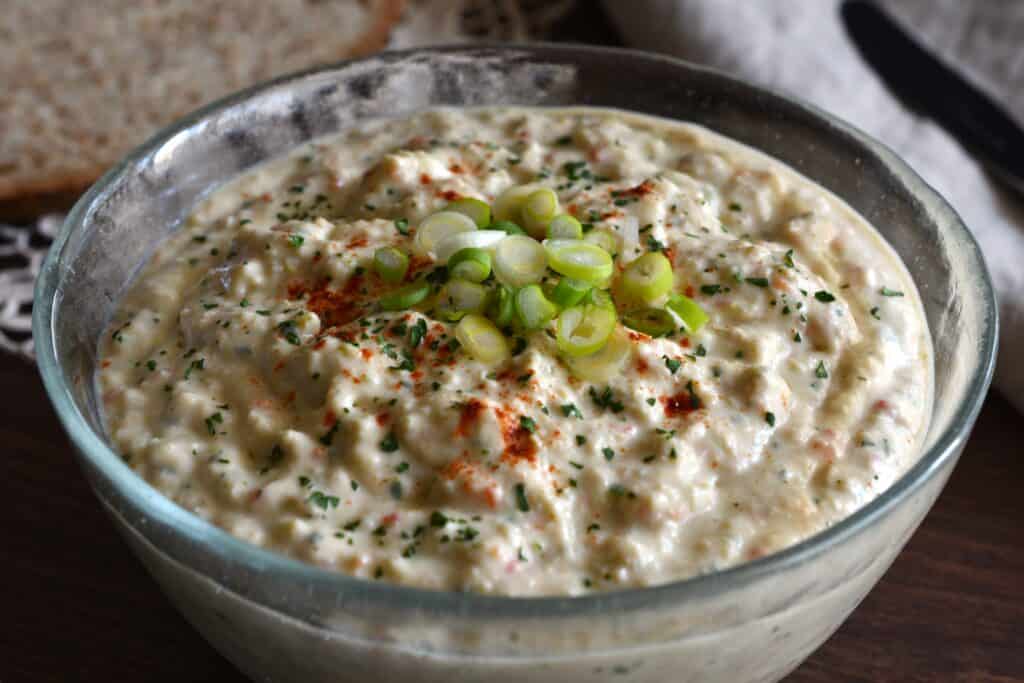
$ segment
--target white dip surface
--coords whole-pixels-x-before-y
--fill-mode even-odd
[[[568,595],[658,584],[735,565],[787,547],[844,518],[883,491],[915,461],[930,413],[933,357],[918,294],[901,262],[874,229],[828,192],[775,161],[697,126],[596,109],[440,110],[371,125],[310,146],[219,188],[154,256],[125,296],[104,340],[100,383],[111,440],[132,468],[174,501],[242,539],[346,574],[430,588],[513,595]],[[674,291],[692,297],[711,318],[699,331],[655,338],[618,328],[630,341],[629,358],[606,382],[590,383],[571,374],[548,330],[510,332],[511,359],[489,367],[453,344],[455,324],[435,317],[430,299],[411,311],[381,312],[376,304],[391,289],[372,270],[374,249],[391,245],[410,252],[418,223],[459,196],[492,201],[510,186],[530,183],[557,190],[561,207],[594,230],[608,229],[617,236],[616,278],[634,257],[661,250],[673,263]],[[434,271],[432,259],[414,256],[408,280]]]

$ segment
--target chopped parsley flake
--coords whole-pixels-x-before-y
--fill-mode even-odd
[[[888,297],[903,297],[904,293],[901,291],[891,289],[883,286],[880,290],[880,295]]]
[[[599,394],[594,387],[590,387],[589,394],[594,403],[599,407],[610,409],[614,413],[618,413],[624,411],[624,406],[621,401],[616,399],[610,387],[606,386]]]
[[[603,447],[602,452],[606,460],[609,461],[613,460],[615,456],[615,451],[608,447]]]
[[[525,485],[522,483],[518,483],[515,487],[516,504],[519,511],[524,512],[529,512],[530,508],[525,489]]]
[[[678,359],[674,359],[669,357],[666,355],[662,357],[666,367],[670,372],[673,376],[678,370],[681,366],[682,362]]]
[[[339,422],[335,421],[326,433],[319,438],[320,443],[326,446],[331,446],[334,437],[338,431],[340,426]]]
[[[337,508],[341,500],[336,496],[327,495],[320,491],[314,491],[307,500],[316,506],[324,510],[331,508]]]
[[[216,425],[223,423],[223,418],[220,412],[216,412],[204,420],[208,432],[211,436],[215,436],[217,432],[216,429]]]
[[[296,234],[291,234],[288,239],[290,246],[297,248],[302,246],[304,242],[304,236]]]
[[[299,337],[297,328],[293,320],[281,322],[277,327],[286,341],[291,344],[297,346],[301,344],[301,338]]]
[[[565,417],[575,417],[578,419],[583,419],[583,415],[574,403],[568,403],[560,406],[561,411]]]
[[[769,426],[774,427],[776,422],[776,419],[774,413],[770,411],[765,413],[765,421]]]
[[[815,376],[820,379],[824,379],[829,377],[829,374],[825,365],[824,361],[819,361],[815,369]]]
[[[535,433],[537,429],[535,421],[530,417],[523,415],[521,415],[519,419],[519,426],[524,429],[530,433]]]
[[[830,293],[824,290],[820,290],[814,293],[815,299],[821,302],[825,303],[829,303],[835,301],[835,297]]]
[[[709,284],[707,285],[702,285],[700,288],[701,292],[706,295],[714,295],[718,293],[721,289],[721,284]]]
[[[387,452],[393,452],[399,449],[399,445],[397,437],[393,432],[389,432],[379,444],[382,451]]]
[[[769,286],[769,282],[767,278],[761,277],[749,277],[745,278],[745,282],[759,287],[765,288]]]

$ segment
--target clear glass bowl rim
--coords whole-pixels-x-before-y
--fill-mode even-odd
[[[176,135],[215,112],[241,102],[257,94],[316,73],[332,71],[361,60],[347,60],[282,76],[217,100],[160,130],[106,173],[73,205],[44,261],[35,285],[33,329],[38,367],[48,395],[63,426],[77,450],[118,493],[156,521],[168,525],[226,565],[237,564],[287,583],[315,584],[342,593],[357,593],[365,605],[379,602],[393,609],[407,606],[420,614],[459,615],[468,618],[581,618],[613,610],[630,612],[699,598],[707,599],[773,576],[810,561],[861,532],[907,498],[943,469],[945,462],[958,454],[979,412],[994,372],[998,334],[998,309],[992,284],[977,242],[953,208],[893,151],[857,128],[807,102],[703,66],[667,56],[630,49],[547,43],[488,45],[447,45],[385,53],[396,58],[425,54],[451,54],[505,51],[534,59],[559,56],[613,55],[623,60],[660,62],[683,70],[702,73],[767,97],[780,99],[855,139],[868,154],[878,157],[922,204],[939,208],[939,227],[968,246],[983,301],[979,304],[989,323],[980,338],[978,371],[970,378],[965,399],[952,417],[947,428],[913,466],[887,490],[852,515],[824,531],[779,552],[725,570],[651,587],[567,597],[509,597],[426,590],[365,580],[310,565],[242,541],[173,503],[131,470],[86,422],[65,382],[56,355],[53,320],[63,257],[72,232],[84,226],[120,176],[131,172]]]

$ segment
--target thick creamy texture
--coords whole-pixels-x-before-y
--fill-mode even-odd
[[[735,565],[787,547],[844,518],[886,488],[916,460],[930,411],[932,363],[929,338],[917,292],[899,259],[872,228],[832,195],[777,162],[699,127],[603,109],[441,110],[371,125],[310,146],[218,189],[155,254],[126,295],[104,339],[100,385],[111,439],[130,467],[179,504],[246,541],[351,575],[431,588],[515,595],[574,594],[657,584]],[[512,184],[550,186],[579,220],[614,231],[621,241],[617,267],[650,250],[664,250],[675,270],[675,288],[699,302],[711,319],[697,334],[653,338],[634,332],[629,363],[607,383],[593,384],[572,377],[546,331],[514,335],[515,356],[497,368],[480,364],[452,343],[454,325],[416,311],[380,312],[374,304],[388,290],[369,266],[377,246],[409,247],[418,222],[459,196],[492,200]],[[421,256],[413,259],[412,278],[435,267]]]

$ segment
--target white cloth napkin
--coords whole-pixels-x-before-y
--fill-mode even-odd
[[[794,94],[839,116],[888,144],[952,204],[979,240],[999,296],[1002,330],[995,384],[1024,413],[1024,345],[1018,341],[1024,338],[1024,202],[993,186],[976,163],[941,127],[905,109],[888,91],[846,35],[839,16],[838,0],[603,0],[606,9],[630,46],[663,52],[724,70],[743,78]],[[1017,0],[888,0],[883,6],[921,41],[1003,103],[1020,120],[1024,120],[1024,3]]]

